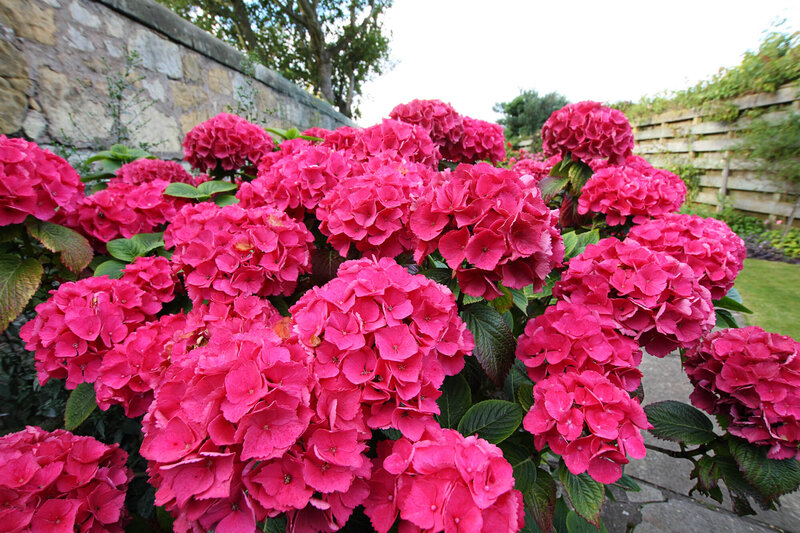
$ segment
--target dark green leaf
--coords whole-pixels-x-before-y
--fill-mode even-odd
[[[697,479],[696,483],[689,493],[690,496],[696,490],[703,494],[711,497],[722,504],[722,493],[718,486],[718,481],[722,474],[716,464],[714,458],[708,455],[704,455],[698,460],[690,474],[690,479]]]
[[[166,531],[173,531],[174,519],[171,514],[162,507],[156,507],[156,515],[158,524]]]
[[[576,512],[591,523],[599,527],[599,515],[604,501],[605,493],[604,485],[594,480],[585,473],[578,475],[573,474],[562,464],[559,469],[558,475]]]
[[[429,269],[423,270],[419,273],[435,282],[447,286],[452,279],[452,271],[447,268],[435,268],[433,269]]]
[[[484,370],[492,381],[499,386],[503,383],[515,358],[516,341],[508,325],[502,316],[493,308],[483,303],[474,303],[465,307],[460,315],[473,334],[475,341],[474,354]]]
[[[535,479],[532,487],[528,490],[523,492],[523,496],[526,508],[529,509],[536,523],[541,530],[545,532],[549,532],[553,530],[557,491],[555,481],[548,471],[537,467],[535,470]]]
[[[566,518],[567,530],[568,533],[595,533],[599,531],[599,528],[593,525],[588,522],[574,511],[569,511]]]
[[[582,188],[592,175],[593,171],[589,165],[581,161],[577,160],[570,163],[567,170],[571,187],[571,192],[576,193],[572,196],[578,196]]]
[[[97,406],[96,402],[94,389],[92,383],[81,383],[71,392],[66,404],[64,419],[66,431],[72,431],[82,424]]]
[[[728,310],[717,308],[715,308],[716,322],[716,327],[733,328],[738,328],[740,327],[733,316]]]
[[[160,247],[164,247],[163,232],[156,233],[143,233],[135,235],[130,239],[141,248],[144,254],[146,254]]]
[[[563,190],[565,186],[569,183],[569,179],[565,177],[564,178],[548,176],[541,180],[538,185],[541,191],[543,200],[547,203],[554,197]]]
[[[528,299],[523,289],[509,289],[512,295],[514,306],[518,309],[523,313],[527,313]]]
[[[722,298],[713,302],[716,309],[717,308],[721,308],[748,314],[752,314],[752,311],[741,303],[726,296]]]
[[[728,292],[726,296],[731,299],[739,303],[743,303],[743,299],[741,295],[738,290],[734,287],[732,287]]]
[[[536,469],[536,465],[533,460],[531,450],[521,444],[510,439],[507,439],[499,445],[503,453],[504,457],[512,467],[514,472],[515,488],[524,493],[532,489],[535,483],[537,474]]]
[[[716,438],[711,421],[706,415],[696,408],[685,403],[669,400],[650,404],[644,408],[648,420],[654,427],[650,431],[655,437],[691,445],[704,444],[709,442]]]
[[[468,383],[461,373],[454,376],[449,376],[445,378],[442,388],[442,394],[437,401],[441,414],[436,417],[442,427],[447,428],[457,428],[459,422],[463,416],[471,406],[471,392]]]
[[[578,243],[578,237],[574,231],[570,231],[562,235],[565,249],[564,256],[566,258],[570,258],[574,257],[573,251],[574,251]]]
[[[39,262],[32,258],[23,259],[15,255],[1,254],[0,259],[0,331],[4,331],[8,325],[21,313],[39,286],[43,273],[43,267]]]
[[[504,397],[510,401],[517,401],[518,397],[518,390],[522,384],[533,384],[528,376],[526,367],[522,361],[516,358],[513,363],[512,367],[507,376],[504,385]]]
[[[165,190],[163,194],[166,195],[176,197],[198,199],[207,199],[210,195],[202,193],[196,188],[188,184],[179,182],[177,183],[171,183]]]
[[[216,180],[208,181],[202,183],[197,186],[197,191],[206,196],[211,196],[218,193],[227,192],[237,189],[237,185],[229,182]]]
[[[620,479],[616,482],[613,485],[618,487],[626,491],[636,492],[640,492],[641,489],[634,479],[627,475],[623,473]]]
[[[381,430],[387,438],[388,438],[392,440],[397,440],[402,437],[402,432],[394,428],[385,428]]]
[[[0,227],[0,243],[8,242],[12,241],[17,238],[21,238],[24,232],[23,229],[23,224],[13,224]]]
[[[484,300],[483,297],[478,297],[469,295],[465,293],[462,299],[462,303],[463,305],[467,305],[478,302],[482,302]]]
[[[213,200],[216,205],[223,207],[230,205],[234,205],[239,203],[239,199],[235,195],[231,194],[221,194],[216,196],[215,196]]]
[[[107,250],[110,255],[115,258],[129,263],[135,260],[137,257],[145,255],[147,252],[142,244],[132,239],[127,239],[121,238],[109,241],[106,245]]]
[[[112,279],[118,279],[122,277],[123,271],[127,263],[117,260],[112,259],[104,262],[97,266],[94,272],[94,276],[98,277],[101,276],[107,276]]]
[[[486,400],[476,404],[469,408],[458,424],[458,430],[462,435],[467,436],[475,434],[493,444],[498,444],[510,436],[519,426],[522,421],[524,414],[518,404],[502,400]]]
[[[735,461],[747,482],[751,484],[767,500],[773,500],[780,496],[795,491],[800,485],[800,462],[793,458],[778,460],[767,458],[768,447],[762,446],[755,446],[742,439],[731,438],[729,442],[730,451]]]
[[[529,412],[534,402],[533,395],[533,385],[528,383],[524,383],[519,387],[517,395],[518,401],[521,407],[525,413]]]
[[[286,518],[283,516],[279,516],[275,518],[267,518],[264,523],[263,533],[285,533],[287,526]]]
[[[40,242],[47,249],[52,252],[59,253],[62,263],[73,272],[77,274],[89,265],[93,256],[93,250],[87,239],[73,230],[57,224],[31,219],[26,225],[29,234]]]

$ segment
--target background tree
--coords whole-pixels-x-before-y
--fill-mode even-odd
[[[498,122],[505,127],[507,138],[512,139],[524,137],[538,137],[542,126],[552,113],[569,103],[566,97],[556,92],[552,92],[540,97],[536,90],[524,91],[509,103],[496,103],[492,110],[505,114]]]
[[[361,95],[363,83],[373,75],[382,73],[388,64],[389,48],[389,37],[384,34],[381,17],[392,4],[392,0],[158,0],[188,20],[253,57],[262,64],[279,72],[285,77],[330,102],[349,118],[359,116],[356,98]]]

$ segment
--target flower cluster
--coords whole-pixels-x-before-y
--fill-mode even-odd
[[[274,141],[263,128],[236,115],[226,113],[222,113],[198,125],[188,132],[183,142],[185,160],[189,162],[193,168],[210,172],[218,170],[231,171],[258,164],[261,157],[274,150]]]
[[[542,130],[543,149],[545,154],[565,156],[570,153],[573,159],[579,159],[585,162],[596,159],[607,159],[614,164],[620,164],[631,154],[634,146],[634,139],[632,129],[627,119],[622,112],[604,106],[598,102],[584,101],[568,105],[554,112],[544,124]]]
[[[352,243],[364,256],[372,254],[381,257],[395,257],[404,251],[413,250],[413,237],[408,227],[411,205],[419,196],[424,183],[428,182],[431,171],[424,165],[386,161],[377,158],[364,165],[364,173],[342,179],[320,202],[316,214],[321,223],[320,231],[329,237],[328,241],[343,257],[347,257]]]
[[[291,150],[285,147],[289,142],[282,143],[280,151],[271,153],[281,157],[267,157],[268,164],[263,163],[259,166],[257,179],[252,182],[242,184],[236,194],[242,208],[270,206],[286,212],[297,220],[302,221],[306,212],[313,213],[324,195],[351,172],[351,165],[342,152],[334,151],[329,148],[313,145],[304,141],[296,144],[297,148]]]
[[[515,163],[512,169],[522,176],[532,176],[532,184],[536,184],[549,175],[553,166],[561,160],[561,155],[555,155],[543,160],[531,158],[524,158]]]
[[[685,354],[684,368],[695,388],[690,398],[693,404],[712,414],[723,414],[729,422],[728,431],[755,444],[770,447],[766,457],[773,459],[800,458],[800,343],[790,337],[766,332],[755,325],[739,329],[726,329],[711,333],[699,344]]]
[[[102,249],[101,244],[120,237],[129,238],[137,234],[158,231],[162,225],[171,221],[181,207],[187,203],[187,199],[167,196],[162,193],[170,183],[164,180],[157,179],[136,185],[120,181],[112,181],[107,188],[82,199],[76,210],[58,218],[60,222],[79,231],[93,240],[96,247]]]
[[[389,114],[392,119],[419,126],[428,132],[433,142],[442,150],[447,146],[457,146],[463,134],[463,117],[454,110],[450,104],[435,100],[414,100],[408,103],[396,106]]]
[[[399,529],[403,531],[509,533],[519,531],[524,525],[523,496],[514,486],[513,470],[498,447],[475,436],[465,437],[453,429],[430,428],[416,443],[404,438],[394,441],[379,442],[376,464],[370,483],[370,494],[364,505],[366,514],[370,517],[373,527],[380,533],[387,533],[399,515]]]
[[[50,379],[66,379],[66,388],[73,389],[83,382],[94,382],[97,378],[103,356],[115,344],[122,342],[138,325],[151,319],[161,308],[161,303],[156,296],[144,291],[128,280],[113,280],[106,277],[91,277],[74,282],[62,283],[57,290],[51,291],[51,298],[36,307],[37,316],[21,328],[20,336],[26,343],[26,349],[34,351],[39,383],[44,384]]]
[[[681,262],[690,265],[701,285],[709,289],[713,300],[722,299],[733,286],[736,276],[742,270],[747,251],[743,240],[731,230],[725,222],[711,218],[704,218],[694,215],[666,214],[659,218],[633,227],[627,236],[654,251],[664,252]]]
[[[441,156],[440,151],[423,128],[395,120],[384,119],[382,123],[363,129],[344,127],[338,129],[326,135],[322,145],[336,150],[343,150],[348,158],[357,162],[365,162],[374,157],[380,157],[385,160],[393,159],[399,161],[405,161],[422,164],[433,169],[437,168]]]
[[[124,504],[127,487],[132,475],[126,467],[127,454],[116,444],[106,445],[90,437],[76,436],[64,430],[49,432],[29,426],[25,430],[0,437],[0,490],[2,529],[9,532],[36,531],[56,533],[69,533],[76,531],[91,533],[122,533],[127,516]]]
[[[83,197],[84,187],[77,172],[63,159],[34,144],[18,138],[8,138],[4,135],[0,135],[0,227],[23,222],[29,214],[40,220],[49,220],[55,216],[57,210],[62,213],[68,213],[74,210]]]
[[[112,179],[112,182],[118,181],[132,185],[137,185],[157,180],[162,180],[170,182],[180,182],[196,185],[200,182],[185,170],[180,164],[174,161],[167,161],[155,159],[139,159],[123,165],[116,171],[116,177]]]
[[[458,316],[453,293],[421,275],[412,275],[390,258],[377,260],[364,259],[346,262],[339,268],[338,277],[323,286],[308,291],[290,310],[299,340],[313,355],[314,371],[319,379],[319,404],[335,410],[337,419],[352,421],[352,427],[397,428],[410,438],[417,439],[439,409],[436,403],[445,376],[457,374],[464,367],[464,357],[474,348],[472,335]]]
[[[501,125],[467,117],[463,117],[462,134],[457,144],[446,144],[442,149],[442,154],[445,159],[456,162],[473,163],[483,160],[488,160],[494,163],[502,161],[506,158],[504,130]]]
[[[633,221],[639,223],[651,218],[678,211],[683,203],[687,190],[684,182],[680,177],[666,170],[653,168],[646,160],[638,156],[630,156],[620,165],[597,164],[592,165],[595,172],[582,189],[578,205],[578,213],[599,212],[605,214],[608,225],[624,224],[629,216],[633,216]]]
[[[638,340],[639,344],[651,354],[660,357],[679,347],[690,347],[714,326],[715,317],[709,291],[699,283],[690,267],[661,252],[655,252],[630,239],[620,241],[614,238],[606,238],[593,245],[589,245],[584,252],[570,261],[568,268],[552,291],[555,296],[566,301],[588,305],[601,314],[610,314],[619,325],[622,332]]]
[[[455,271],[462,291],[468,295],[490,299],[502,295],[495,283],[501,280],[505,287],[520,288],[533,284],[535,290],[541,289],[546,275],[563,260],[563,242],[556,227],[557,213],[550,211],[543,202],[538,188],[526,186],[515,172],[496,168],[484,163],[473,165],[460,164],[454,172],[443,174],[439,181],[432,182],[424,193],[410,219],[410,227],[417,239],[415,259],[419,262],[438,248],[450,267]]]
[[[523,420],[523,427],[534,435],[534,442],[537,449],[542,450],[547,444],[554,453],[562,456],[568,469],[574,474],[586,472],[599,483],[613,483],[622,476],[621,465],[629,463],[626,455],[639,459],[643,458],[646,452],[641,430],[651,428],[644,411],[638,402],[600,373],[589,370],[552,375],[534,386],[534,405]]]
[[[309,245],[314,239],[306,228],[283,212],[268,207],[244,209],[236,205],[218,207],[211,203],[187,205],[180,211],[164,234],[166,248],[175,248],[171,263],[182,269],[188,294],[195,303],[207,300],[229,303],[238,295],[250,295],[267,296],[277,294],[290,294],[294,289],[300,274],[308,272],[310,262]]]
[[[174,296],[176,285],[178,281],[170,263],[166,258],[158,256],[136,257],[133,262],[125,266],[121,278],[123,282],[129,282],[156,298],[160,302],[165,303],[171,301]]]
[[[599,313],[590,306],[579,303],[559,301],[556,306],[547,307],[545,313],[528,322],[523,335],[519,337],[516,355],[526,366],[530,377],[535,384],[550,375],[571,371],[592,370],[603,375],[617,386],[633,392],[641,383],[641,373],[637,368],[641,362],[642,355],[636,341],[617,332],[617,324],[611,316]]]

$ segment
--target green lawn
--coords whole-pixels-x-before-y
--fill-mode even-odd
[[[742,296],[744,302],[754,313],[745,317],[749,325],[757,325],[768,331],[790,336],[800,341],[800,265],[791,264],[754,259],[745,259],[743,271],[737,277],[735,286]]]

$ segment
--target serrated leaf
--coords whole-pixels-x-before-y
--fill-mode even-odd
[[[559,478],[563,485],[575,511],[589,522],[599,527],[599,516],[605,497],[605,489],[604,485],[592,479],[588,474],[584,473],[577,475],[570,473],[566,466],[562,464],[558,471]]]
[[[463,416],[471,406],[471,392],[468,384],[466,380],[461,374],[446,377],[442,386],[442,394],[437,401],[441,413],[436,417],[442,427],[447,428],[457,428],[459,423]]]
[[[569,179],[565,177],[554,177],[551,175],[543,179],[538,183],[542,196],[544,202],[547,203],[554,197],[564,189],[569,182]]]
[[[697,408],[681,402],[670,400],[650,404],[644,407],[648,420],[654,427],[649,431],[655,436],[662,439],[692,445],[704,444],[710,442],[716,438],[713,429],[713,424],[709,418]]]
[[[127,239],[121,238],[109,241],[106,245],[107,250],[110,255],[115,258],[128,263],[134,261],[137,257],[145,255],[147,252],[142,244],[133,239]]]
[[[97,266],[94,272],[94,277],[107,276],[111,279],[117,279],[122,278],[123,270],[128,263],[113,259],[104,262]]]
[[[447,286],[452,279],[452,271],[447,268],[434,268],[420,271],[420,274],[437,283]]]
[[[588,245],[595,244],[599,242],[600,238],[600,232],[596,229],[590,230],[592,231],[582,233],[577,236],[577,243],[576,247],[574,251],[575,255],[579,255],[583,253],[586,249]]]
[[[265,533],[285,533],[287,525],[286,518],[283,516],[279,516],[275,518],[266,518],[262,531]]]
[[[595,533],[599,531],[599,528],[591,524],[574,511],[569,511],[566,518],[567,532],[570,533]]]
[[[533,405],[534,401],[533,396],[533,388],[532,384],[526,384],[521,385],[518,390],[517,397],[519,403],[524,412],[526,413],[530,410]]]
[[[571,162],[568,166],[567,171],[571,187],[571,191],[575,193],[573,196],[578,196],[582,188],[593,174],[591,167],[582,161],[578,160]]]
[[[238,204],[240,200],[236,196],[232,194],[221,194],[213,197],[213,202],[220,207],[225,207],[225,206]]]
[[[462,304],[465,305],[473,304],[474,303],[481,302],[485,299],[482,297],[469,295],[465,293],[462,299]]]
[[[566,258],[570,258],[574,257],[573,251],[574,251],[578,243],[578,237],[574,231],[570,231],[561,235],[562,237],[565,249],[564,256]]]
[[[229,182],[217,180],[212,180],[201,183],[197,186],[196,190],[200,193],[206,196],[211,196],[218,193],[227,192],[237,189],[237,185]]]
[[[131,239],[133,241],[142,249],[145,254],[164,246],[163,232],[158,232],[156,233],[143,233],[134,235]]]
[[[502,293],[502,295],[489,301],[490,305],[501,314],[509,311],[512,307],[514,302],[512,293],[505,287],[499,284],[498,288]]]
[[[514,472],[515,488],[524,493],[532,488],[536,479],[536,465],[533,461],[531,452],[524,446],[516,442],[511,439],[507,439],[499,446],[503,453],[504,457],[512,467]]]
[[[715,308],[716,322],[716,327],[731,328],[739,328],[740,326],[736,321],[732,314],[728,310],[719,308]]]
[[[744,440],[736,438],[730,438],[729,445],[731,454],[747,482],[757,489],[766,500],[772,500],[782,495],[795,491],[800,485],[800,462],[793,458],[779,460],[767,458],[768,447],[753,445]]]
[[[193,186],[185,183],[178,182],[176,183],[172,183],[165,189],[163,194],[174,197],[197,199],[207,199],[210,195],[201,192]]]
[[[518,397],[517,395],[519,389],[522,384],[532,384],[532,382],[528,376],[526,367],[523,362],[516,358],[513,363],[512,367],[507,376],[504,385],[504,397],[510,401],[517,401]]]
[[[493,308],[483,303],[475,303],[466,306],[460,315],[475,338],[475,345],[474,354],[482,367],[492,381],[499,386],[503,383],[515,359],[516,341],[508,325],[502,316]]]
[[[518,404],[502,400],[485,400],[470,407],[461,419],[458,425],[458,430],[462,435],[467,436],[476,434],[481,438],[493,444],[498,444],[510,436],[519,426],[522,421],[524,414]]]
[[[719,308],[735,311],[748,314],[752,314],[752,310],[745,306],[741,303],[726,296],[718,300],[713,301],[714,307]]]
[[[0,259],[0,332],[5,330],[10,323],[21,313],[39,286],[43,273],[43,267],[39,262],[32,258],[23,259],[15,255],[1,254]]]
[[[65,430],[72,431],[83,423],[97,406],[96,401],[95,392],[92,384],[88,383],[81,383],[71,392],[66,404],[64,419],[65,423]]]
[[[557,490],[555,481],[551,475],[544,469],[537,467],[535,470],[535,479],[533,484],[529,490],[523,492],[523,496],[526,508],[529,509],[536,523],[541,530],[545,532],[549,532],[553,530],[555,509],[556,509]]]
[[[641,490],[640,486],[636,482],[635,480],[626,474],[623,473],[620,479],[612,484],[626,491],[636,492],[640,492]]]
[[[40,242],[49,251],[60,254],[61,261],[68,269],[77,274],[89,265],[93,256],[93,250],[87,239],[73,230],[57,224],[31,219],[26,224],[28,233]]]
[[[513,301],[514,306],[518,309],[524,313],[527,313],[528,299],[523,289],[509,289],[512,295]]]

